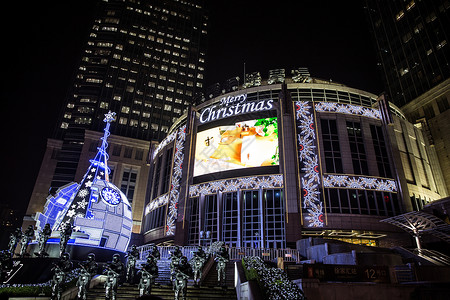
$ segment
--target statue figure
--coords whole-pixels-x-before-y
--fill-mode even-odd
[[[10,252],[11,256],[13,255],[19,241],[21,240],[22,236],[22,232],[21,228],[16,228],[15,232],[14,232],[10,234],[10,238],[8,246],[9,254]]]
[[[65,252],[67,244],[73,231],[72,226],[70,223],[63,223],[65,224],[61,226],[60,237],[60,255],[61,255]]]
[[[175,279],[175,270],[177,267],[179,263],[180,258],[183,256],[179,246],[175,246],[174,250],[169,254],[171,254],[169,258],[171,262],[170,263],[170,282],[171,280],[172,284]]]
[[[0,282],[3,282],[5,278],[6,272],[12,269],[13,265],[13,262],[12,257],[8,249],[3,251],[0,251]]]
[[[35,234],[34,230],[33,225],[29,225],[25,232],[23,234],[21,240],[21,247],[19,255],[21,257],[25,256],[28,245],[31,240],[34,236]],[[29,255],[28,253],[27,255]]]
[[[54,300],[60,300],[62,295],[63,289],[63,285],[65,281],[66,274],[70,271],[73,265],[71,261],[68,253],[62,253],[60,260],[56,263],[54,263],[52,270],[54,273],[52,280],[51,287],[52,292],[51,299]]]
[[[38,242],[39,248],[39,252],[35,253],[36,255],[41,256],[48,256],[48,254],[45,250],[46,245],[49,238],[52,232],[51,228],[49,223],[46,223],[43,229],[40,231],[39,236]]]
[[[217,263],[216,269],[217,269],[218,279],[218,283],[221,287],[226,285],[226,264],[229,260],[229,255],[227,250],[225,246],[222,246],[216,256],[215,260]]]
[[[200,281],[202,277],[202,271],[205,263],[207,259],[207,255],[206,254],[201,246],[199,246],[197,251],[195,252],[194,253],[190,263],[193,270],[194,282],[195,287],[200,285]]]
[[[119,279],[122,274],[124,270],[124,264],[120,260],[120,255],[116,253],[113,255],[112,262],[108,264],[106,268],[103,273],[107,275],[107,278],[104,286],[105,288],[105,300],[116,300],[117,290],[119,282]]]
[[[94,253],[90,253],[86,262],[80,264],[81,270],[80,269],[80,274],[77,282],[76,285],[78,288],[78,292],[77,296],[79,300],[80,299],[86,300],[87,294],[87,290],[89,289],[89,285],[92,278],[95,274],[97,274],[98,269],[98,265],[95,261],[95,255]]]
[[[191,276],[192,272],[191,266],[189,265],[186,257],[182,256],[179,260],[178,264],[175,268],[174,277],[175,279],[173,288],[175,292],[175,295],[174,300],[185,300],[186,298],[188,278]]]
[[[155,278],[158,277],[158,271],[157,260],[153,255],[149,254],[147,258],[147,262],[146,263],[142,265],[140,282],[139,283],[138,287],[140,296],[147,295],[151,294],[151,290],[152,286],[155,282]]]
[[[156,245],[152,243],[151,245],[150,243],[149,255],[152,255],[157,260],[161,259],[160,258],[160,253]]]
[[[126,271],[126,282],[133,284],[134,280],[135,268],[137,259],[139,258],[139,252],[136,247],[136,245],[132,245],[131,250],[127,252],[126,258],[127,256]]]

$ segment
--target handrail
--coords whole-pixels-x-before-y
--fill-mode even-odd
[[[285,249],[263,248],[237,247],[229,247],[228,250],[230,256],[230,260],[240,260],[246,256],[256,256],[260,257],[265,261],[274,261],[278,259],[276,258],[282,257],[285,262],[292,262],[299,263],[301,259],[301,255],[297,249]],[[175,246],[158,246],[159,252],[160,250],[161,259],[168,259]],[[197,251],[198,246],[180,246],[180,249],[184,255],[190,260],[192,258],[193,252]],[[144,245],[137,247],[140,253],[140,259],[143,260],[147,257],[150,249],[150,245]],[[205,252],[208,249],[204,248]]]

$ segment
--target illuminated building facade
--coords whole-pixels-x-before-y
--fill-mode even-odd
[[[110,110],[117,113],[117,121],[111,125],[111,162],[117,165],[112,178],[121,189],[125,191],[133,208],[135,232],[139,232],[148,173],[146,163],[150,142],[162,140],[171,125],[184,111],[203,87],[206,49],[207,17],[201,1],[131,1],[114,1],[98,1],[98,12],[93,22],[77,69],[63,106],[54,137],[48,140],[48,147],[38,176],[25,219],[31,221],[34,214],[41,210],[49,191],[54,194],[58,188],[72,181],[79,181],[84,174],[85,155],[89,156],[91,144],[98,142],[94,132],[101,132],[103,128],[103,115]],[[137,187],[133,191],[128,186]]]
[[[391,226],[378,221],[411,210],[417,205],[410,197],[411,189],[431,201],[447,196],[447,192],[442,187],[442,173],[433,171],[433,157],[428,155],[428,146],[421,130],[409,123],[397,107],[372,94],[338,84],[312,78],[307,74],[296,74],[292,79],[284,77],[280,80],[247,82],[245,87],[219,96],[192,108],[172,126],[167,137],[152,151],[150,177],[152,189],[147,195],[143,221],[144,242],[170,243],[196,245],[219,240],[236,247],[280,248],[295,247],[295,241],[308,236],[324,236],[362,244],[388,246],[394,243],[402,243],[401,233]],[[411,168],[411,163],[423,169]],[[413,182],[409,179],[411,175],[417,179]],[[411,144],[417,151],[410,151]]]

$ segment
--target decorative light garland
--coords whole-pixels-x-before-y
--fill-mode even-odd
[[[376,177],[369,177],[350,175],[323,175],[323,183],[324,187],[329,188],[337,188],[358,189],[371,190],[387,192],[397,192],[397,186],[395,180]]]
[[[191,185],[189,189],[189,193],[190,197],[196,197],[202,194],[213,194],[219,192],[234,192],[240,189],[246,189],[271,188],[283,188],[283,175],[279,174],[275,174],[273,175],[253,176],[228,179],[208,182],[195,185]]]
[[[338,103],[334,102],[315,102],[315,110],[318,112],[331,112],[348,114],[355,115],[363,116],[376,119],[381,119],[381,115],[380,110],[361,106],[354,105]]]
[[[156,159],[155,158],[159,152],[160,151],[165,147],[171,142],[174,140],[177,134],[177,131],[174,131],[164,139],[163,140],[157,147],[154,152],[153,155],[152,159]]]
[[[166,222],[166,227],[165,234],[166,236],[175,234],[175,223],[177,219],[178,207],[180,188],[180,180],[182,176],[182,167],[184,159],[184,145],[186,137],[186,124],[176,131],[176,137],[174,159],[174,166],[171,183],[171,188],[169,194],[169,201],[168,199],[169,207]]]
[[[150,213],[152,211],[159,207],[167,204],[169,199],[169,193],[167,193],[162,195],[161,195],[153,200],[149,203],[146,205],[144,215],[146,215]]]
[[[298,131],[298,151],[299,159],[303,166],[300,171],[301,196],[303,207],[306,213],[303,218],[307,221],[307,227],[324,227],[323,212],[323,204],[320,198],[320,191],[319,187],[320,183],[319,162],[317,151],[314,116],[311,103],[306,101],[295,101],[296,109],[296,124]]]

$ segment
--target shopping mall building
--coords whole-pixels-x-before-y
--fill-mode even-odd
[[[216,97],[188,110],[172,127],[167,136],[151,153],[151,169],[142,225],[145,243],[153,242],[161,244],[196,245],[222,240],[230,246],[239,247],[278,248],[294,247],[297,240],[310,236],[319,236],[338,239],[359,244],[385,246],[411,243],[410,237],[391,225],[380,221],[389,217],[421,208],[427,203],[448,196],[433,146],[429,146],[420,129],[408,122],[400,110],[380,96],[338,84],[307,77],[287,79],[282,83],[263,84],[239,89]]]

